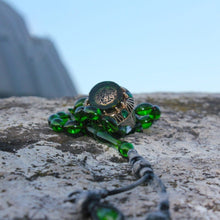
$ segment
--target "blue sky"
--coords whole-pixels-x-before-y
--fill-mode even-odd
[[[214,0],[136,0],[65,0],[4,0],[16,8],[24,17],[31,33],[38,36],[50,38],[55,44],[64,62],[80,93],[87,94],[94,85],[100,81],[111,80],[129,89],[133,93],[166,91],[180,92],[184,91],[205,92],[220,92],[220,0]]]

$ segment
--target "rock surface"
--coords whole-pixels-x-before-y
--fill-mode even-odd
[[[82,137],[74,139],[62,133],[56,133],[47,126],[47,117],[51,114],[61,110],[66,110],[73,105],[74,99],[61,99],[49,100],[42,98],[31,97],[13,98],[0,99],[0,204],[0,219],[63,219],[67,220],[74,219],[82,219],[81,215],[76,210],[75,204],[63,202],[70,192],[81,189],[99,189],[104,187],[113,188],[125,185],[132,182],[135,178],[131,174],[130,168],[126,160],[120,157],[117,151],[89,137]],[[159,105],[162,111],[162,118],[144,133],[137,133],[127,136],[125,140],[132,142],[140,154],[150,161],[156,174],[161,177],[168,189],[171,206],[171,214],[173,219],[220,219],[220,157],[219,153],[220,147],[220,94],[168,94],[157,93],[153,94],[140,94],[135,96],[137,104],[141,102],[149,102]],[[156,210],[157,197],[153,186],[140,186],[135,190],[106,199],[123,211],[129,220],[133,219],[142,220],[148,211]]]
[[[77,95],[76,87],[73,84],[68,74],[67,70],[64,66],[52,42],[48,39],[39,38],[31,36],[22,17],[11,7],[3,1],[0,0],[0,75],[0,97],[20,96],[29,95],[35,96],[50,97],[74,96]]]

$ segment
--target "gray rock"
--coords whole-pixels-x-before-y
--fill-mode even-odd
[[[4,2],[0,0],[0,97],[19,96],[35,96],[50,97],[75,96],[77,95],[77,91],[70,78],[67,71],[62,62],[51,40],[34,37],[30,35],[23,19],[17,12]]]
[[[0,219],[82,219],[81,215],[76,210],[76,204],[63,203],[70,192],[81,189],[90,189],[113,188],[126,185],[135,180],[131,173],[130,168],[126,160],[120,157],[117,151],[89,137],[72,138],[62,133],[56,133],[47,126],[47,117],[51,114],[61,110],[66,110],[73,105],[74,99],[64,99],[48,100],[43,98],[29,97],[0,99],[0,191]],[[149,129],[144,133],[136,133],[128,136],[124,139],[133,143],[140,154],[146,158],[152,165],[156,174],[160,177],[167,187],[169,194],[171,206],[171,214],[173,219],[220,219],[220,162],[219,158],[220,142],[220,94],[145,94],[135,95],[136,103],[149,102],[159,105],[162,111],[162,117]],[[127,219],[143,220],[149,211],[155,211],[158,199],[153,186],[140,186],[134,190],[106,199],[125,213]]]

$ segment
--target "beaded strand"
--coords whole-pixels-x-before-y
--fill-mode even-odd
[[[133,114],[134,114],[136,122],[134,127],[128,126],[122,126],[118,125],[114,118],[104,115],[102,113],[100,109],[93,106],[85,106],[86,96],[77,100],[72,108],[68,109],[68,113],[61,111],[48,117],[48,125],[56,132],[64,132],[73,137],[77,137],[85,135],[88,135],[100,140],[111,144],[119,152],[122,157],[127,158],[132,167],[132,171],[137,180],[133,183],[127,186],[126,186],[112,190],[80,191],[71,193],[66,201],[72,202],[76,202],[78,206],[78,211],[82,212],[85,216],[89,216],[94,220],[124,220],[125,218],[122,212],[112,205],[102,203],[102,199],[112,195],[118,194],[132,189],[142,184],[149,183],[154,180],[158,186],[158,192],[161,199],[160,199],[157,211],[150,213],[146,216],[146,220],[155,220],[159,219],[163,220],[167,220],[171,219],[169,211],[169,202],[165,186],[160,179],[154,173],[150,163],[140,156],[131,143],[118,139],[134,132],[143,132],[143,130],[149,128],[155,121],[159,119],[161,113],[158,106],[147,103],[142,103],[135,107]]]

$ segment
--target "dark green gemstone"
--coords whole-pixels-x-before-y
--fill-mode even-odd
[[[84,111],[84,107],[82,106],[78,107],[77,107],[74,113],[74,116],[76,120],[81,121],[81,122],[86,120],[88,117]]]
[[[79,108],[77,107],[83,106],[85,101],[87,98],[88,97],[84,97],[79,99],[74,103],[74,109]]]
[[[149,115],[152,111],[153,105],[149,103],[142,103],[138,105],[135,109],[135,113],[140,116],[144,116]]]
[[[100,109],[97,108],[93,106],[85,106],[83,111],[86,113],[87,117],[91,120],[98,120],[100,118],[101,114],[101,113]]]
[[[109,207],[100,207],[96,208],[96,215],[98,219],[99,220],[119,220],[121,219],[121,215],[116,209]]]
[[[60,118],[59,117],[57,114],[53,114],[49,116],[48,121],[49,126],[50,125],[52,120],[56,118]]]
[[[118,131],[119,128],[118,127],[117,122],[113,118],[108,116],[104,116],[102,119],[102,124],[105,130],[110,133],[114,133]]]
[[[123,157],[128,157],[128,152],[130,149],[134,149],[134,147],[131,143],[125,142],[124,141],[121,145],[120,144],[118,149],[120,153]]]
[[[55,118],[51,121],[50,126],[54,131],[59,132],[63,130],[63,125],[64,121],[60,118]]]
[[[68,133],[73,134],[77,134],[81,131],[82,125],[83,124],[77,121],[76,121],[71,120],[67,122],[64,126],[64,128]]]
[[[125,109],[124,108],[121,112],[122,116],[125,118],[129,117],[128,116],[128,111]]]

